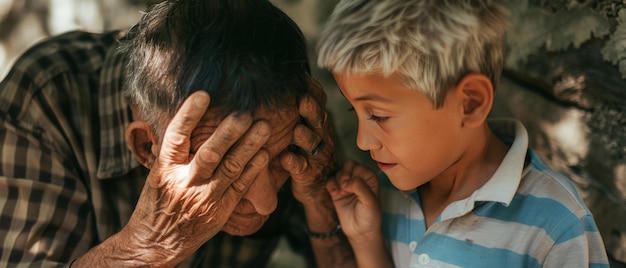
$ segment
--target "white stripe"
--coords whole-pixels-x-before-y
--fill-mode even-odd
[[[381,205],[381,209],[383,213],[402,214],[406,217],[410,219],[417,220],[423,220],[423,213],[421,213],[421,209],[419,206],[411,197],[400,194],[398,190],[394,189],[386,188],[381,188],[380,191],[382,204]]]
[[[510,222],[469,214],[463,217],[433,225],[430,231],[453,238],[489,248],[496,248],[509,250],[518,254],[523,255],[527,254],[536,259],[541,263],[545,258],[550,249],[554,243],[550,236],[541,228],[536,227],[514,222]]]
[[[545,171],[541,171],[534,169],[529,169],[527,175],[518,188],[518,193],[524,195],[531,195],[538,198],[546,198],[551,199],[561,204],[569,210],[573,214],[580,218],[581,217],[590,213],[583,202],[575,191],[575,187],[565,178],[559,175],[550,174]]]

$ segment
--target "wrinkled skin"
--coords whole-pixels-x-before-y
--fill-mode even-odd
[[[211,137],[206,140],[197,150],[195,154],[191,154],[190,135],[206,111],[209,103],[209,97],[204,91],[198,91],[190,96],[183,104],[168,126],[157,158],[151,170],[136,208],[127,226],[121,232],[127,233],[136,248],[145,248],[147,254],[135,257],[140,259],[145,258],[149,264],[154,259],[170,260],[176,263],[191,255],[198,248],[222,229],[232,212],[258,174],[269,163],[269,153],[261,148],[269,138],[271,129],[268,122],[260,121],[253,123],[250,115],[228,116]],[[236,143],[241,136],[241,141]]]
[[[272,123],[246,114],[227,116],[210,135],[203,133],[207,138],[202,141],[195,132],[206,113],[211,99],[204,91],[197,91],[186,99],[168,125],[161,143],[151,146],[155,160],[149,164],[150,171],[141,196],[128,224],[118,233],[108,239],[74,262],[73,266],[143,266],[172,267],[191,255],[218,232],[224,230],[240,235],[250,234],[262,226],[265,218],[240,229],[227,227],[234,212],[250,211],[255,201],[242,202],[246,196],[257,192],[248,192],[251,186],[259,183],[260,178],[272,178],[274,196],[289,176],[293,178],[292,189],[296,198],[303,203],[306,211],[313,211],[317,214],[307,216],[311,226],[322,228],[337,224],[330,198],[325,190],[326,175],[334,168],[334,144],[332,140],[332,124],[326,120],[327,116],[323,108],[325,96],[319,84],[313,83],[313,93],[304,97],[299,104],[297,114],[294,118],[293,130],[287,137],[288,142],[279,142],[281,148],[275,149],[267,145],[272,135]],[[328,252],[336,252],[341,257],[327,260],[350,260],[344,243],[334,243],[328,247],[326,242],[313,247],[327,251],[319,255],[328,256]],[[314,155],[308,154],[323,140],[325,144],[322,151]],[[299,152],[284,150],[290,143],[299,148]],[[267,172],[269,165],[275,171],[282,168],[282,172]],[[258,214],[270,214],[267,210],[261,213],[256,209]],[[274,180],[275,174],[284,174]],[[238,208],[238,204],[248,204]]]
[[[326,96],[320,84],[316,81],[312,80],[310,94],[301,100],[299,107],[299,114],[303,117],[303,122],[295,127],[294,132],[294,145],[302,149],[302,153],[285,152],[281,157],[281,165],[289,172],[292,179],[292,190],[295,198],[305,204],[322,200],[330,200],[325,189],[325,184],[328,175],[334,171],[335,167],[335,149],[334,142],[332,138],[333,129],[333,125],[328,119],[328,114],[324,109],[326,101]],[[325,144],[322,150],[314,155],[308,153],[312,151],[322,142]]]

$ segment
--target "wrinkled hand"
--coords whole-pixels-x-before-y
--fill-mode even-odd
[[[337,174],[335,180],[331,180],[327,182],[326,187],[332,199],[340,221],[344,234],[352,241],[356,238],[361,238],[365,239],[380,234],[382,221],[379,199],[379,188],[378,179],[374,171],[351,160],[348,160]]]
[[[303,121],[294,128],[293,147],[298,149],[283,153],[280,158],[282,167],[289,172],[292,179],[292,190],[296,199],[303,203],[308,203],[315,202],[322,196],[326,195],[325,184],[327,177],[335,168],[335,153],[334,142],[332,137],[333,131],[333,127],[332,122],[329,122],[327,113],[324,109],[326,100],[326,96],[320,84],[311,78],[311,90],[310,95],[305,96],[299,103],[299,113]]]
[[[147,254],[159,254],[162,259],[180,261],[194,253],[200,246],[219,232],[258,173],[268,164],[269,158],[267,151],[260,149],[267,141],[271,131],[268,123],[262,121],[252,124],[252,119],[250,115],[228,116],[194,154],[190,146],[190,136],[207,109],[210,97],[203,91],[197,91],[187,98],[168,126],[156,161],[151,170],[136,208],[125,230],[129,232],[137,239],[140,247],[145,247]],[[150,258],[156,256],[144,256]]]

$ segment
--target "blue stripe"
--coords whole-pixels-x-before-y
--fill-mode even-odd
[[[466,241],[457,239],[436,233],[429,233],[416,249],[416,254],[426,253],[432,259],[463,267],[504,267],[508,268],[517,267],[541,267],[540,263],[532,256],[525,254],[519,254],[510,250],[501,248],[489,248]]]
[[[599,232],[599,230],[592,215],[587,215],[581,219],[584,227],[584,231],[589,232]]]
[[[528,152],[530,156],[531,160],[530,165],[535,168],[541,171],[550,170],[551,170],[548,166],[543,163],[538,156],[534,151],[529,149]]]
[[[540,198],[533,196],[516,194],[508,208],[499,203],[489,203],[475,209],[473,213],[479,216],[491,218],[509,222],[514,222],[544,229],[546,232],[554,241],[572,238],[584,234],[583,228],[568,229],[566,238],[561,236],[565,230],[562,228],[571,228],[574,224],[579,222],[578,218],[562,204],[550,198]]]
[[[586,216],[581,219],[580,223],[575,224],[564,232],[555,242],[557,244],[565,242],[584,234],[586,232],[599,232],[592,217],[590,216]]]
[[[379,181],[379,185],[380,189],[389,189],[395,191],[400,192],[391,182],[387,176],[382,172],[378,172]],[[409,196],[421,207],[421,202],[418,193],[417,189],[416,191],[410,194]]]
[[[589,268],[609,268],[610,266],[608,264],[604,263],[590,263],[589,266]]]
[[[409,197],[421,208],[422,207],[421,202],[421,200],[419,196],[419,193],[416,189],[416,191],[410,194]],[[420,213],[423,214],[423,211],[420,209]]]
[[[576,197],[580,202],[578,203],[584,206],[581,196],[577,188],[574,184],[569,178],[564,175],[553,170],[549,167],[543,162],[541,160],[532,150],[528,150],[530,151],[531,160],[530,164],[534,169],[544,173],[551,177],[555,180],[559,182],[562,186],[566,187],[568,191]]]
[[[384,238],[388,240],[400,242],[408,245],[410,241],[420,241],[426,232],[424,220],[410,219],[405,216],[406,215],[398,214],[383,213],[382,217],[383,217],[382,227],[383,233]]]

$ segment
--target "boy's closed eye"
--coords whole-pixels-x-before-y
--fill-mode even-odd
[[[388,117],[376,116],[378,115],[371,114],[368,119],[376,122],[383,122],[388,119]],[[350,106],[347,110],[348,111],[355,111],[354,107]]]
[[[385,117],[377,116],[372,114],[368,119],[369,120],[371,120],[377,122],[383,122],[387,120],[388,118],[389,117]]]

